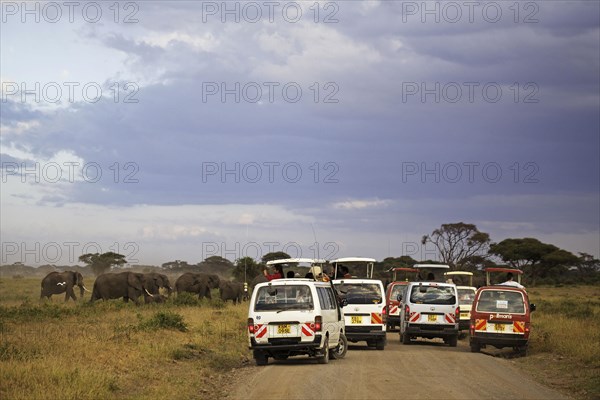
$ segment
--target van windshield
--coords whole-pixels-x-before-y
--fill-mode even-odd
[[[347,300],[348,304],[381,304],[383,300],[380,286],[376,284],[351,284],[345,283],[343,284],[336,284],[335,286],[337,290],[341,295],[341,296]]]
[[[475,297],[475,290],[471,289],[465,289],[457,288],[458,295],[459,299],[459,304],[462,305],[472,305],[473,302]]]
[[[402,285],[398,284],[393,286],[390,294],[389,297],[392,300],[396,300],[398,296],[402,291],[404,289],[405,285]]]
[[[313,299],[309,285],[274,285],[272,286],[264,286],[258,289],[254,307],[254,311],[273,311],[296,310],[312,310],[314,307]]]
[[[512,313],[519,314],[525,314],[525,304],[521,292],[496,290],[485,290],[481,292],[476,308],[478,312]]]
[[[455,288],[450,286],[435,286],[417,285],[412,287],[410,299],[411,302],[417,304],[428,304],[451,305],[456,303]]]

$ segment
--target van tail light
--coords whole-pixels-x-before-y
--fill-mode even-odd
[[[409,320],[410,316],[410,307],[407,305],[405,305],[405,318],[403,318],[407,321]]]
[[[322,317],[320,316],[316,316],[315,318],[314,327],[314,331],[316,332],[320,332],[322,329]]]
[[[253,318],[248,318],[248,324],[247,322],[248,331],[250,334],[254,334],[255,332],[255,327]]]
[[[382,321],[385,326],[387,319],[387,307],[383,307],[382,312]]]
[[[456,323],[459,323],[460,319],[460,308],[458,305],[455,310],[455,317]]]
[[[470,333],[471,337],[473,337],[475,333],[475,326],[474,324],[470,324]]]

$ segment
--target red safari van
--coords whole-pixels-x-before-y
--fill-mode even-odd
[[[497,348],[512,347],[521,354],[526,354],[530,332],[530,313],[535,310],[535,304],[530,304],[527,293],[524,289],[507,285],[483,286],[477,290],[471,311],[470,328],[470,346],[472,352],[477,352],[488,344]]]
[[[418,270],[413,268],[396,267],[387,271],[389,272],[393,272],[393,281],[387,286],[386,293],[387,323],[387,329],[391,331],[396,327],[400,325],[400,313],[401,303],[398,299],[398,296],[406,286],[410,280],[414,280],[417,276]],[[398,280],[399,275],[403,275],[404,280]]]

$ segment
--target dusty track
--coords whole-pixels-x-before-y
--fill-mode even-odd
[[[564,395],[536,383],[527,377],[508,360],[486,354],[475,354],[469,352],[466,340],[460,340],[457,348],[449,348],[440,341],[418,342],[408,345],[402,345],[396,332],[388,333],[388,343],[384,351],[369,349],[360,343],[351,346],[344,360],[331,360],[328,365],[318,365],[315,361],[302,357],[298,357],[284,361],[269,360],[269,366],[249,368],[235,385],[237,389],[229,395],[236,399],[307,399],[311,398],[330,399],[474,399],[565,399]]]

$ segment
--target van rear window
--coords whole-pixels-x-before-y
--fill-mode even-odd
[[[456,303],[455,287],[447,286],[433,286],[419,285],[412,287],[410,299],[411,302],[417,304],[428,304],[447,305],[451,305]]]
[[[311,293],[310,286],[306,285],[274,285],[272,286],[264,286],[259,289],[254,306],[254,311],[273,311],[296,310],[312,310],[314,306],[313,298]]]
[[[376,284],[355,284],[343,283],[334,285],[341,295],[341,297],[346,299],[349,304],[381,304],[383,300],[380,286]]]
[[[525,306],[523,297],[520,292],[495,290],[483,290],[481,293],[475,309],[479,312],[507,313],[524,314],[525,312]]]
[[[475,297],[475,290],[471,289],[465,289],[457,288],[459,300],[459,304],[462,305],[472,305],[473,302]]]

